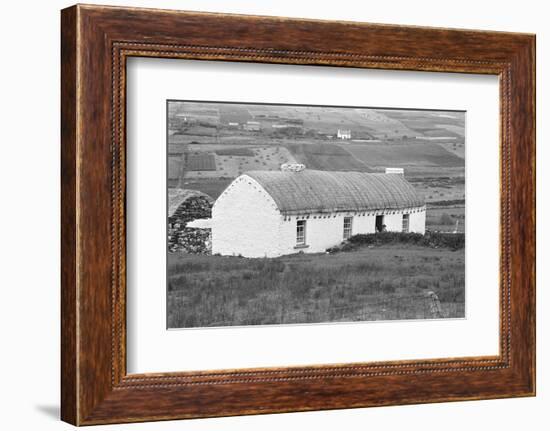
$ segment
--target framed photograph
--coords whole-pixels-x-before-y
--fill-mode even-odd
[[[76,425],[84,425],[527,396],[535,395],[535,35],[81,5],[62,10],[62,154],[62,419]]]

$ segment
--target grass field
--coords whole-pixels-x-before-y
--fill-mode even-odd
[[[195,152],[187,154],[186,159],[186,165],[185,167],[186,171],[216,171],[216,160],[214,155],[210,153],[200,152]]]
[[[337,145],[325,143],[305,144],[287,144],[286,146],[295,158],[301,163],[305,164],[308,168],[312,169],[336,171],[354,171],[373,172],[372,168],[365,162],[360,160],[344,148]]]
[[[216,150],[216,162],[218,175],[225,177],[236,177],[247,171],[258,170],[279,170],[281,164],[289,162],[295,162],[295,160],[286,148],[280,146],[273,145],[269,146],[250,146],[245,148],[241,147],[226,148],[220,150]]]
[[[178,181],[181,171],[181,155],[177,155],[179,156],[169,156],[168,159],[168,179],[171,180]]]
[[[465,127],[465,112],[449,111],[450,112],[434,111],[421,111],[383,110],[380,112],[388,117],[398,121],[415,131],[430,136],[451,136],[464,137]],[[445,134],[441,135],[437,135],[437,129],[443,129]]]
[[[436,206],[428,206],[426,217],[426,228],[435,231],[450,232],[457,228],[458,232],[465,232],[465,209],[464,204],[460,205]]]
[[[203,179],[193,179],[184,181],[183,186],[184,189],[200,191],[208,195],[215,200],[225,189],[233,180],[233,178],[205,178]]]
[[[440,145],[431,143],[418,143],[416,144],[343,144],[344,148],[358,159],[372,166],[391,166],[396,167],[419,166],[435,166],[443,168],[448,167],[464,167],[464,159],[448,151]]]
[[[465,145],[464,143],[456,142],[443,142],[438,144],[448,151],[454,154],[463,159],[465,158]]]
[[[223,148],[217,149],[216,148],[215,153],[220,156],[239,156],[252,157],[256,154],[252,150],[248,148],[236,147],[230,147],[228,148]]]
[[[423,197],[428,204],[445,201],[465,200],[465,177],[451,177],[443,176],[445,170],[441,170],[439,177],[409,177],[407,178],[411,183],[419,194]]]
[[[434,292],[440,300],[443,317],[452,318],[464,317],[464,250],[452,251],[448,249],[401,245],[363,247],[355,251],[332,254],[300,254],[271,259],[252,259],[232,257],[168,254],[168,328],[329,322],[336,321],[352,321],[432,318],[428,296],[428,292]]]

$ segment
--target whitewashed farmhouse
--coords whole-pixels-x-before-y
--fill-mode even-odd
[[[340,139],[344,140],[351,139],[351,130],[344,130],[338,129],[337,134],[337,138]]]
[[[245,257],[273,257],[300,252],[309,253],[324,252],[327,248],[337,245],[350,236],[362,233],[373,233],[381,230],[425,233],[425,203],[399,169],[395,173],[332,172],[306,169],[302,170],[268,171],[250,171],[236,178],[218,198],[212,207],[212,254],[241,255]]]

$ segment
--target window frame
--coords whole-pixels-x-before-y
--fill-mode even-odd
[[[305,246],[306,244],[306,234],[307,220],[303,219],[301,220],[297,220],[296,225],[296,246]],[[302,227],[302,233],[301,238],[302,236],[302,241],[300,241],[299,229],[301,225]]]
[[[401,232],[404,233],[409,233],[410,231],[410,213],[404,213],[402,219],[402,227]],[[406,230],[405,227],[405,220],[406,222]]]
[[[346,240],[353,235],[353,216],[344,216],[343,219],[343,239]],[[349,226],[350,227],[346,228],[346,221],[348,221],[349,219]],[[350,235],[346,236],[346,231],[349,230],[349,234]]]

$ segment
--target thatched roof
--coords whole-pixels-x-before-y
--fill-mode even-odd
[[[412,185],[401,175],[357,172],[338,172],[307,170],[300,172],[262,171],[251,171],[244,173],[259,183],[271,196],[283,214],[294,214],[308,212],[358,211],[388,209],[400,209],[423,206],[425,202],[416,192]]]
[[[168,188],[168,217],[172,216],[180,206],[180,205],[188,199],[194,197],[203,197],[207,199],[210,203],[213,203],[213,199],[208,195],[199,191],[195,190],[184,189],[176,188]]]

